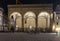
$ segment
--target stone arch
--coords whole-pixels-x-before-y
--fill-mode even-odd
[[[50,26],[50,16],[48,12],[40,12],[38,16],[38,28],[49,28]]]
[[[15,31],[16,31],[22,28],[22,15],[18,12],[14,12],[10,15],[10,19],[11,21],[11,16],[15,17],[14,18],[15,26]]]
[[[34,28],[35,30],[36,25],[35,21],[36,23],[35,17],[36,19],[36,16],[34,12],[29,11],[25,13],[24,18],[24,28],[33,30]]]

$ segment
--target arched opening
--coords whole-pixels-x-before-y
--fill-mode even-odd
[[[39,12],[38,19],[38,26],[39,30],[43,30],[44,31],[50,27],[50,18],[49,13],[45,12],[41,12],[40,14]]]
[[[4,9],[0,8],[0,31],[3,31],[3,10]]]
[[[18,12],[13,12],[10,16],[10,24],[11,22],[14,26],[15,31],[20,30],[22,27],[22,15]],[[13,16],[13,21],[11,17]],[[11,24],[10,25],[11,27]],[[10,27],[10,29],[11,29],[11,28]]]
[[[29,30],[27,31],[31,30],[35,30],[36,25],[35,20],[36,17],[34,13],[30,11],[28,12],[26,12],[24,16],[24,30]]]

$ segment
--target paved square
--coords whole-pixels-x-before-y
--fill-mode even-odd
[[[0,41],[60,41],[60,37],[59,37],[54,33],[19,33],[21,32],[17,33],[19,32],[15,32],[13,33],[0,33]]]

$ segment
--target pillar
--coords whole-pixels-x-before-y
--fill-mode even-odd
[[[53,15],[53,26],[52,31],[55,32],[56,28],[56,12],[54,12]]]
[[[36,26],[35,31],[39,30],[37,29],[38,25],[38,19],[37,21],[38,18],[36,14],[35,23]]]
[[[53,14],[50,14],[50,26],[49,31],[52,32],[53,22]]]
[[[22,14],[22,31],[24,31],[24,16]]]

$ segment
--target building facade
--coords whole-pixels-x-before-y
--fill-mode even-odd
[[[21,5],[8,5],[8,16],[9,22],[8,20],[9,27],[8,27],[10,31],[11,27],[11,23],[10,25],[11,21],[11,17],[13,16],[14,17],[15,27],[14,26],[16,32],[18,30],[21,31],[22,30],[27,31],[25,30],[30,31],[36,31],[34,30],[41,31],[55,31],[55,26],[56,28],[55,24],[56,23],[52,21],[54,21],[53,18],[54,20],[53,15],[53,5],[51,4],[25,4]]]
[[[19,5],[8,5],[8,15],[7,19],[8,17],[7,26],[6,25],[4,22],[4,17],[3,13],[4,15],[3,11],[4,12],[3,8],[0,8],[0,31],[11,31],[11,29],[15,31],[36,31],[40,32],[38,31],[45,32],[54,32],[60,28],[57,27],[60,27],[59,22],[60,24],[59,17],[60,19],[59,9],[60,11],[59,6],[58,4],[54,13],[53,10],[53,4],[23,4]],[[57,14],[56,15],[56,13],[57,13]]]

